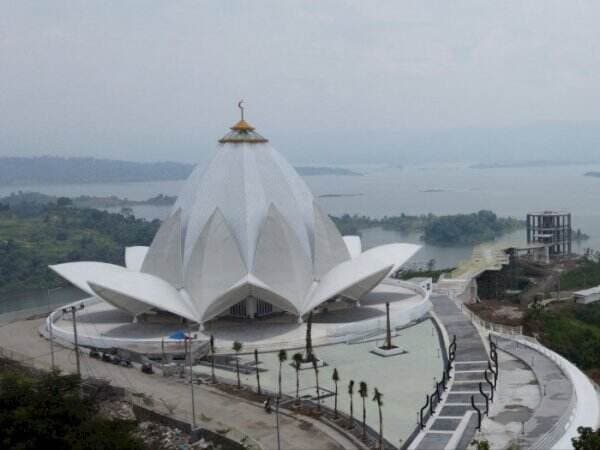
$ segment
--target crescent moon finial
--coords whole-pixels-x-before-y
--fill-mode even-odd
[[[244,109],[243,105],[244,101],[243,99],[238,102],[238,108],[240,109],[241,113],[241,120],[244,120]]]

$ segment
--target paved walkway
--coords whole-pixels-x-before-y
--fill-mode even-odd
[[[257,441],[264,450],[276,448],[276,433],[275,414],[266,414],[261,406],[235,396],[228,395],[205,385],[198,385],[195,390],[196,413],[198,425],[214,430],[223,430],[232,429]],[[156,375],[146,375],[133,368],[125,368],[90,358],[84,354],[81,359],[82,373],[84,377],[90,376],[108,380],[115,386],[121,386],[131,391],[145,394],[153,400],[156,407],[164,404],[174,408],[173,415],[184,420],[190,420],[191,414],[190,386],[174,380]],[[285,449],[318,449],[331,450],[356,449],[355,445],[351,443],[343,436],[321,423],[302,416],[280,415],[281,447]],[[38,367],[47,368],[50,362],[49,342],[39,336],[38,329],[43,320],[31,320],[13,323],[0,328],[0,345],[4,348],[32,357],[31,362]],[[56,364],[64,371],[73,373],[75,369],[75,356],[72,349],[56,346],[55,357]]]
[[[484,409],[484,397],[479,393],[478,382],[484,382],[484,391],[489,393],[490,389],[486,382],[483,374],[488,362],[488,355],[478,330],[449,297],[441,295],[431,296],[434,311],[445,328],[450,339],[455,335],[457,345],[454,376],[448,390],[444,395],[444,401],[437,413],[428,422],[426,427],[409,448],[419,450],[465,449],[472,439],[475,432],[477,417],[470,403],[471,394],[475,396],[476,404]]]
[[[571,412],[574,399],[573,385],[557,364],[551,359],[528,346],[508,339],[494,336],[493,339],[497,344],[499,348],[523,360],[533,371],[538,381],[541,392],[541,399],[539,404],[535,409],[532,417],[525,422],[525,434],[518,439],[522,448],[551,448],[562,436],[564,429],[559,425],[563,425]]]

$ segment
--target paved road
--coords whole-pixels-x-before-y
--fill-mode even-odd
[[[482,372],[487,367],[488,355],[480,335],[475,327],[450,298],[444,295],[433,295],[431,299],[435,313],[443,324],[451,340],[455,334],[457,345],[454,377],[448,392],[444,394],[445,401],[438,415],[430,419],[424,432],[415,440],[413,444],[417,450],[465,449],[474,435],[476,424],[476,416],[472,414],[473,410],[470,404],[471,395],[475,395],[476,403],[482,406],[484,401],[478,389],[479,382],[483,382],[485,391],[490,392]]]
[[[494,337],[494,340],[501,349],[519,358],[529,365],[536,377],[542,392],[541,400],[530,419],[525,424],[525,434],[518,439],[524,448],[550,448],[562,436],[562,432],[550,434],[559,422],[571,413],[571,409],[574,392],[571,382],[556,363],[546,356],[527,346],[501,337]],[[539,440],[545,438],[542,445]]]
[[[196,388],[196,412],[198,425],[213,429],[233,428],[239,432],[252,437],[265,449],[276,449],[275,414],[267,415],[262,407],[234,396],[228,395],[206,386],[201,385]],[[133,368],[128,369],[82,356],[82,375],[110,380],[113,385],[121,386],[135,392],[143,393],[153,398],[156,404],[168,403],[175,406],[174,415],[185,420],[191,420],[191,399],[189,386],[174,380],[155,375],[146,375]],[[317,449],[330,450],[355,449],[356,447],[336,432],[320,423],[301,416],[280,416],[282,449]],[[47,368],[50,362],[49,345],[48,341],[40,337],[37,330],[43,321],[40,320],[18,322],[0,327],[0,346],[31,357],[36,366]],[[73,350],[57,347],[55,354],[56,364],[64,371],[75,372],[75,355]]]

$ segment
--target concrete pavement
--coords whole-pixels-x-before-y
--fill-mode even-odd
[[[230,429],[233,436],[247,435],[264,449],[276,449],[276,427],[274,414],[266,414],[261,406],[235,396],[229,395],[205,385],[195,387],[196,420],[199,426],[222,431]],[[156,375],[147,375],[134,368],[125,368],[90,358],[83,353],[81,360],[82,373],[84,377],[93,377],[107,380],[116,386],[120,386],[149,398],[154,407],[165,410],[173,407],[173,415],[184,420],[191,421],[191,398],[189,386],[176,380]],[[316,449],[331,450],[356,449],[355,445],[342,435],[317,421],[302,416],[280,415],[281,444],[283,449]],[[42,323],[41,319],[13,323],[0,328],[0,347],[31,358],[29,363],[40,368],[48,368],[50,364],[50,346],[47,340],[39,336],[38,329]],[[55,358],[56,365],[66,372],[75,372],[75,355],[72,349],[56,346]]]

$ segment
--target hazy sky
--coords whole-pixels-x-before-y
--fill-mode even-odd
[[[246,99],[248,119],[288,157],[297,162],[358,162],[381,160],[398,162],[432,158],[475,158],[482,145],[490,155],[519,157],[525,148],[551,148],[552,157],[559,157],[564,149],[546,136],[551,129],[563,145],[579,135],[582,158],[599,150],[600,90],[600,4],[597,0],[461,1],[295,1],[291,0],[205,1],[61,1],[0,0],[0,155],[58,154],[140,160],[201,160],[212,154],[215,142],[238,117],[237,100]]]

